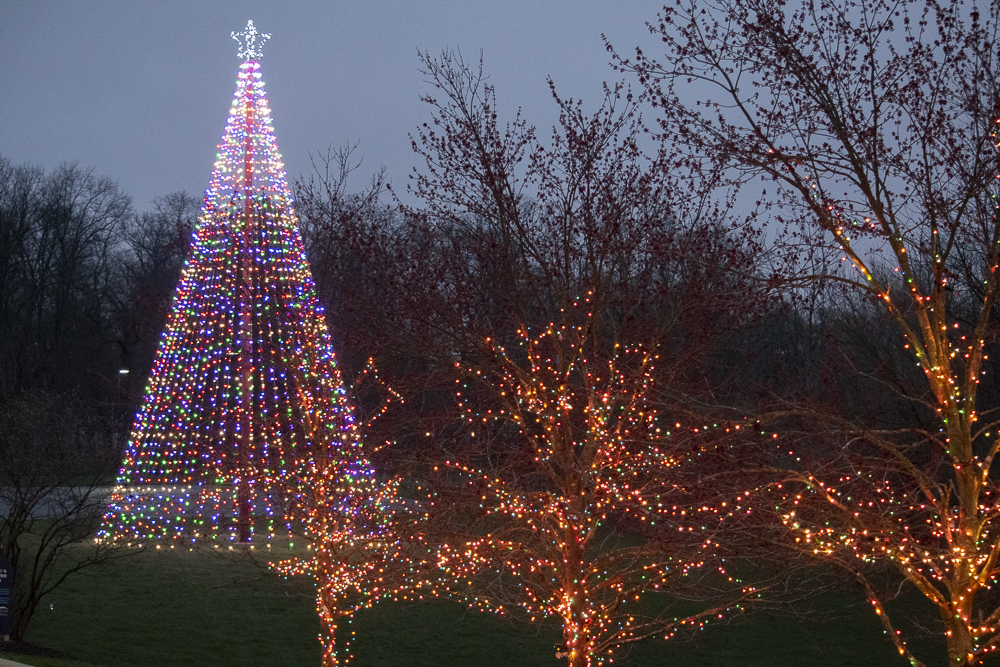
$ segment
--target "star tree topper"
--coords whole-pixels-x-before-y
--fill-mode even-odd
[[[247,26],[243,32],[232,32],[231,37],[240,43],[240,48],[237,55],[246,62],[258,60],[262,57],[262,47],[264,42],[270,38],[270,34],[259,33],[255,27],[252,20],[249,20]]]

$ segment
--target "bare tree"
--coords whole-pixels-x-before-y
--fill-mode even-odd
[[[13,167],[7,161],[0,164],[0,231],[4,239],[2,304],[0,328],[4,340],[0,371],[0,393],[5,395],[31,388],[62,391],[84,387],[106,395],[110,384],[99,380],[112,376],[115,355],[110,343],[107,298],[113,283],[117,235],[131,211],[130,200],[110,181],[75,165],[64,165],[47,175],[29,167]]]
[[[12,599],[13,619],[11,639],[21,640],[41,600],[76,572],[125,554],[125,550],[93,539],[107,506],[108,482],[116,469],[119,453],[108,444],[115,429],[113,421],[103,419],[79,399],[34,391],[0,404],[0,552],[13,563],[16,575]]]
[[[362,160],[356,156],[358,143],[334,149],[330,148],[313,159],[314,176],[296,181],[295,196],[301,231],[320,299],[326,309],[339,360],[350,376],[361,373],[372,356],[379,357],[380,367],[393,352],[392,340],[397,337],[393,319],[387,316],[396,303],[394,265],[398,247],[403,244],[398,215],[379,198],[385,191],[384,168],[373,174],[369,185],[357,193],[349,188],[350,177],[361,167]]]
[[[1000,554],[995,456],[1000,447],[995,398],[981,394],[982,377],[995,368],[988,359],[997,334],[990,317],[1000,288],[1000,224],[995,213],[996,177],[1000,171],[994,130],[999,113],[995,45],[1000,22],[1000,4],[927,0],[789,3],[773,0],[703,2],[692,0],[666,7],[650,28],[666,49],[659,61],[638,50],[633,60],[614,55],[618,68],[635,73],[657,108],[662,137],[679,165],[749,192],[814,257],[835,253],[843,270],[799,277],[839,282],[880,304],[896,327],[899,342],[920,374],[919,384],[899,384],[900,398],[919,416],[900,426],[892,415],[873,423],[844,414],[834,423],[841,434],[823,456],[820,450],[784,484],[783,520],[807,550],[848,568],[865,587],[891,641],[915,665],[922,664],[899,632],[865,563],[886,563],[937,607],[951,665],[977,665],[1000,644],[1000,610],[991,594]],[[955,270],[960,252],[967,260],[964,276]]]
[[[574,666],[598,663],[635,641],[695,625],[751,594],[749,586],[692,574],[722,564],[712,528],[720,523],[715,505],[699,501],[695,470],[710,457],[691,456],[690,441],[670,436],[668,405],[686,392],[715,385],[703,365],[735,330],[753,320],[767,299],[760,282],[747,279],[756,272],[753,232],[737,241],[737,230],[724,224],[726,207],[670,178],[660,156],[646,157],[639,147],[643,131],[636,100],[624,87],[609,88],[598,112],[586,114],[580,103],[553,95],[561,115],[549,142],[537,141],[535,130],[519,117],[505,127],[498,122],[494,91],[478,68],[447,52],[438,58],[422,53],[423,71],[435,92],[425,97],[434,114],[413,140],[427,166],[415,173],[412,190],[425,204],[421,209],[404,207],[413,242],[414,269],[400,271],[411,281],[400,285],[408,324],[430,365],[453,371],[450,403],[459,414],[428,421],[425,456],[438,461],[434,490],[438,495],[426,526],[440,545],[440,563],[456,582],[468,582],[462,598],[502,614],[519,608],[530,621],[555,615],[562,622],[564,645],[556,652]],[[665,591],[700,602],[693,614],[649,613],[638,600]]]
[[[111,325],[117,339],[122,367],[129,370],[132,382],[125,389],[142,386],[151,368],[159,340],[167,320],[172,299],[191,240],[201,202],[181,191],[155,199],[153,211],[131,216],[122,225],[121,235],[124,241],[117,249],[114,281],[116,289],[108,295],[108,305],[112,316]]]

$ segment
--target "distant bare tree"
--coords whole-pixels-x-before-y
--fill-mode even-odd
[[[373,355],[383,362],[388,351],[383,349],[395,335],[395,326],[387,313],[394,310],[399,297],[394,292],[393,266],[397,247],[402,245],[399,215],[379,198],[385,193],[385,168],[372,174],[370,182],[358,191],[352,191],[348,185],[363,162],[357,157],[358,143],[334,149],[330,148],[313,159],[314,173],[309,179],[299,179],[295,185],[296,211],[300,220],[300,228],[320,300],[324,307],[340,362],[350,376],[359,373]]]
[[[56,391],[84,388],[107,396],[115,362],[109,327],[108,297],[114,281],[114,261],[120,230],[131,213],[130,201],[113,182],[75,165],[63,165],[47,175],[34,168],[12,166],[6,161],[0,161],[0,237],[5,241],[0,256],[0,271],[4,280],[0,293],[0,331],[3,343],[0,354],[0,396],[36,387]]]
[[[118,452],[109,445],[115,425],[89,409],[87,403],[72,397],[55,395],[35,390],[0,404],[0,553],[9,559],[15,567],[15,586],[12,598],[13,620],[11,639],[21,640],[41,600],[74,573],[128,553],[120,547],[97,542],[93,539],[107,506],[109,482],[117,468]]]
[[[173,296],[194,230],[201,202],[184,192],[175,192],[156,199],[153,211],[129,217],[123,225],[122,234],[124,242],[119,248],[115,279],[116,289],[110,296],[109,301],[123,366],[130,371],[130,387],[141,387],[150,370],[160,337],[166,322]]]

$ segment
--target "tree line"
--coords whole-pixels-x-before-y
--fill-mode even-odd
[[[136,214],[129,199],[112,180],[76,164],[64,164],[48,172],[29,165],[16,165],[0,156],[0,432],[0,552],[14,565],[13,624],[8,634],[20,640],[40,600],[71,573],[120,554],[102,546],[83,550],[78,543],[95,532],[108,503],[104,490],[114,483],[130,424],[163,327],[199,203],[181,192],[162,197],[151,212]]]

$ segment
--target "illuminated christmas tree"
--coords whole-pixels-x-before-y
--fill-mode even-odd
[[[268,539],[301,519],[303,481],[317,470],[336,470],[338,486],[375,483],[370,466],[364,462],[307,261],[273,128],[258,60],[267,34],[258,33],[251,20],[244,32],[232,34],[241,43],[237,88],[196,229],[140,411],[136,419],[104,527],[105,538],[190,544],[201,539],[249,542],[257,535]],[[313,460],[319,451],[322,458],[338,458],[336,467]],[[321,425],[307,414],[311,411],[324,417]],[[318,414],[310,405],[323,404]],[[315,448],[317,436],[325,443]]]

